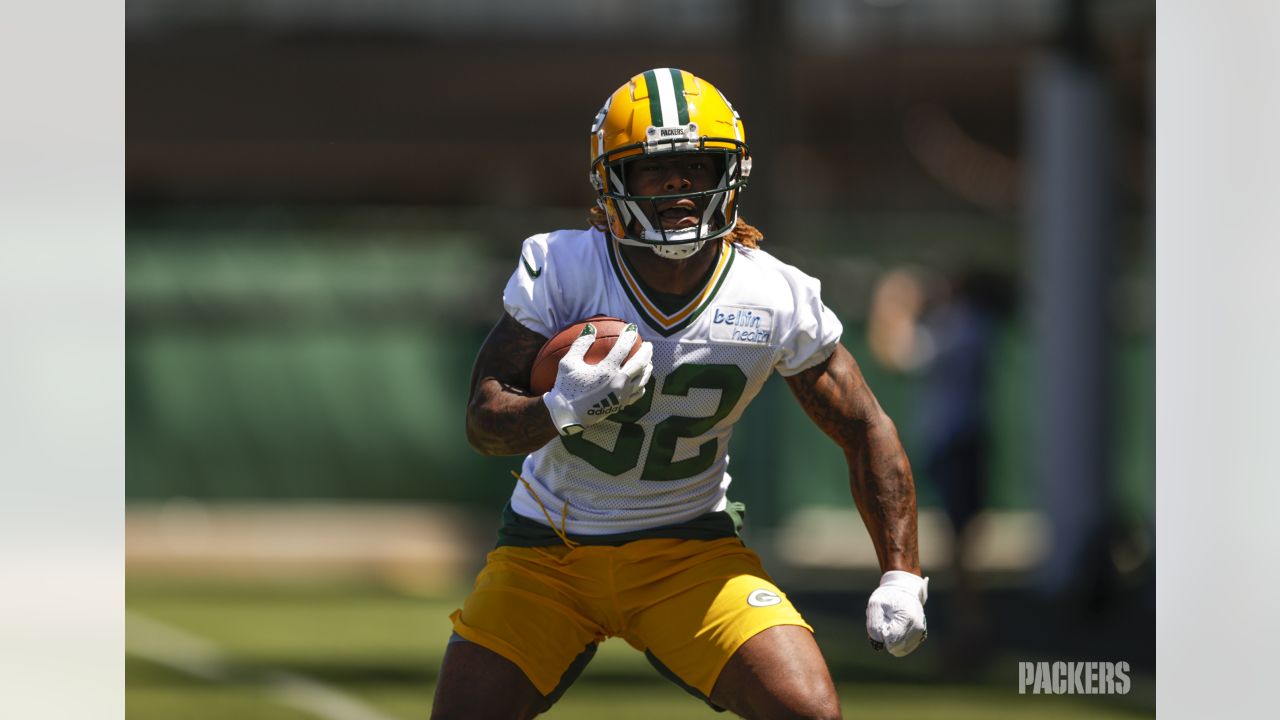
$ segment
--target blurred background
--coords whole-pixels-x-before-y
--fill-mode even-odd
[[[501,311],[501,291],[528,234],[587,224],[587,128],[607,94],[648,67],[682,67],[718,85],[743,116],[756,171],[740,205],[772,254],[817,276],[871,387],[896,423],[913,464],[920,500],[921,554],[930,581],[930,642],[907,660],[893,660],[866,647],[862,608],[879,575],[871,545],[849,498],[844,458],[774,378],[749,410],[731,444],[732,497],[748,504],[747,540],[817,630],[850,716],[969,717],[1151,717],[1155,706],[1154,271],[1153,184],[1155,3],[1147,0],[768,0],[316,1],[131,0],[127,7],[127,704],[130,718],[426,718],[449,621],[491,545],[519,458],[481,458],[467,446],[462,423],[472,358]],[[621,641],[612,641],[548,717],[712,717],[711,711],[659,677]],[[1018,694],[1018,661],[1128,661],[1133,688],[1124,696],[1048,697]]]

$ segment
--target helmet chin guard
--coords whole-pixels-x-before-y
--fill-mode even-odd
[[[663,258],[674,260],[682,260],[691,257],[700,251],[707,241],[706,240],[687,243],[668,245],[649,245],[653,252]]]
[[[661,67],[637,75],[607,98],[592,127],[590,180],[597,193],[597,203],[606,214],[608,233],[622,244],[651,247],[657,255],[670,259],[684,259],[697,253],[707,242],[727,235],[737,225],[737,194],[745,188],[751,165],[740,117],[717,88],[686,71]],[[624,167],[629,161],[644,157],[682,155],[707,154],[717,161],[721,174],[716,186],[708,190],[664,195],[632,195],[626,187]],[[658,218],[658,203],[687,198],[704,205],[696,227],[665,229]]]

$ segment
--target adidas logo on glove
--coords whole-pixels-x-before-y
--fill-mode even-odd
[[[587,414],[590,416],[608,415],[620,411],[623,407],[620,401],[615,394],[611,392],[608,396],[588,409]]]

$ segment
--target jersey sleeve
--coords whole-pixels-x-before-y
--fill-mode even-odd
[[[525,327],[547,338],[554,336],[558,326],[553,307],[553,275],[548,270],[548,256],[547,235],[536,235],[524,240],[517,264],[503,292],[503,301],[506,312]]]
[[[821,300],[821,282],[792,268],[787,279],[792,288],[795,303],[794,314],[780,339],[781,351],[776,368],[781,375],[789,377],[821,363],[830,357],[839,341],[843,330],[841,322]]]

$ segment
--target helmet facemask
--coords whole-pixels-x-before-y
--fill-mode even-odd
[[[680,259],[694,255],[707,241],[722,237],[732,231],[737,222],[736,194],[745,186],[750,170],[750,158],[746,154],[746,145],[735,139],[696,137],[696,125],[692,124],[685,130],[692,137],[665,139],[622,147],[600,156],[593,164],[591,177],[599,192],[597,202],[615,222],[609,222],[611,233],[620,243],[653,248],[655,253],[670,259]],[[716,186],[709,189],[658,195],[636,195],[630,193],[626,182],[628,166],[632,161],[655,156],[667,157],[694,154],[708,155],[713,158],[718,176]],[[707,198],[696,226],[680,229],[668,229],[659,221],[650,220],[659,217],[658,204],[687,198],[699,205]]]

